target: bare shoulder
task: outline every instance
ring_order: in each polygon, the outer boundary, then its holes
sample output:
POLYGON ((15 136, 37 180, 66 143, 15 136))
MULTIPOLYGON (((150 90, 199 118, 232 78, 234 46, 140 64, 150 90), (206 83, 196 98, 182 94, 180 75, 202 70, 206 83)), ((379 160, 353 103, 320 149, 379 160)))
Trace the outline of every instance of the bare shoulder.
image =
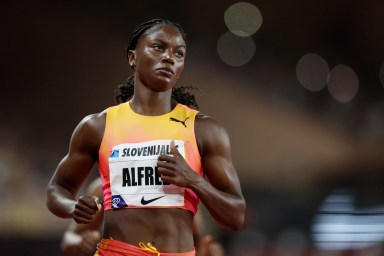
POLYGON ((196 117, 196 128, 209 129, 209 130, 214 129, 225 129, 216 119, 212 117, 202 113, 198 113, 196 117))
POLYGON ((202 152, 206 151, 215 147, 221 148, 225 148, 229 147, 229 139, 227 131, 223 125, 219 123, 216 119, 210 116, 200 113, 196 116, 195 129, 195 133, 197 141, 199 147, 202 152))
POLYGON ((101 111, 103 112, 91 114, 84 117, 80 122, 76 128, 76 129, 80 129, 85 130, 88 132, 95 132, 104 131, 106 118, 106 111, 101 111))
POLYGON ((71 141, 74 146, 78 146, 77 145, 92 149, 98 149, 104 134, 106 115, 106 111, 104 111, 99 113, 91 114, 83 118, 74 130, 71 141))
POLYGON ((91 129, 98 130, 102 130, 105 128, 106 112, 107 111, 103 111, 101 112, 88 115, 82 119, 78 126, 78 128, 91 129))

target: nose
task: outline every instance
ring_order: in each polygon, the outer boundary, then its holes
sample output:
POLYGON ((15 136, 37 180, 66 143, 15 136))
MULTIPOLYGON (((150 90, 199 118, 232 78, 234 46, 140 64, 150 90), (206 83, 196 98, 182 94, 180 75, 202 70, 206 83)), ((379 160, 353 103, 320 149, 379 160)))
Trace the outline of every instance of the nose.
POLYGON ((174 64, 174 56, 172 51, 171 50, 168 50, 164 51, 164 53, 162 59, 163 62, 167 62, 173 64, 174 64))

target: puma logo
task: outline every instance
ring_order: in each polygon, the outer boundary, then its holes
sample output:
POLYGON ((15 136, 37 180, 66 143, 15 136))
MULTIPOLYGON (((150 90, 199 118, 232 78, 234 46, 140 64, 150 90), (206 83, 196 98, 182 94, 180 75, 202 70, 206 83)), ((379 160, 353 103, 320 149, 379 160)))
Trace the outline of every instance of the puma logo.
POLYGON ((189 120, 189 117, 188 117, 183 121, 176 119, 177 118, 170 117, 169 121, 170 120, 171 121, 178 122, 182 124, 186 127, 187 127, 185 123, 188 118, 189 120))

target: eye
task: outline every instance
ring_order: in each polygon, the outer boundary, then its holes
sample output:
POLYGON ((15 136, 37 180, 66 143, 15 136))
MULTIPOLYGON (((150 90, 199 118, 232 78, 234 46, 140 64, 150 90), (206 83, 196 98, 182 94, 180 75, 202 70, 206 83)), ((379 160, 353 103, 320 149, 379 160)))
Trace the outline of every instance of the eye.
POLYGON ((176 51, 175 54, 176 57, 180 58, 184 56, 184 52, 182 51, 176 51))
POLYGON ((153 48, 156 50, 160 50, 159 51, 163 50, 163 46, 159 44, 153 44, 153 48))

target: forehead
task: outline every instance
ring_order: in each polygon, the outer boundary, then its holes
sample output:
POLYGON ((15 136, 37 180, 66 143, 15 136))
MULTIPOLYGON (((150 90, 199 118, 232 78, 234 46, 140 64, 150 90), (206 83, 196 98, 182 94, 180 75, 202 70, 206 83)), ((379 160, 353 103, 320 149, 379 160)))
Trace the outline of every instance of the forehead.
POLYGON ((139 41, 144 40, 159 40, 171 43, 182 46, 186 46, 186 43, 179 29, 171 25, 164 24, 160 24, 148 29, 142 36, 139 41))

